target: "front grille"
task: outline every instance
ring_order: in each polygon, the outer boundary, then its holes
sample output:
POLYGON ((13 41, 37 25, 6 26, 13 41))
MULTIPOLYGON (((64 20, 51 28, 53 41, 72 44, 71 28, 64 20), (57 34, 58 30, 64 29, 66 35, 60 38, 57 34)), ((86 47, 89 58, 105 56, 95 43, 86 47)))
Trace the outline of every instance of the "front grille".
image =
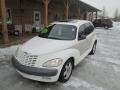
POLYGON ((38 58, 38 56, 36 55, 29 55, 28 53, 24 53, 22 61, 22 64, 28 66, 34 66, 38 58))

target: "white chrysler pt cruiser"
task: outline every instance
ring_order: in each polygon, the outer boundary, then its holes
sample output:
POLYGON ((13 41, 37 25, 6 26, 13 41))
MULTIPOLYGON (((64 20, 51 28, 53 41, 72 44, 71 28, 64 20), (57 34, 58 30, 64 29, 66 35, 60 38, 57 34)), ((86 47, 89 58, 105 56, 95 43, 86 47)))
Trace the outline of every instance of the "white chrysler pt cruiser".
POLYGON ((86 56, 90 54, 90 55, 95 53, 96 49, 97 40, 96 37, 93 24, 89 21, 81 20, 67 20, 65 21, 61 21, 52 23, 52 24, 47 27, 46 27, 40 31, 38 36, 36 36, 22 45, 17 49, 16 54, 12 59, 13 66, 14 66, 19 74, 26 78, 39 81, 46 82, 55 82, 59 80, 59 81, 64 82, 68 81, 72 73, 73 68, 83 60, 86 56))

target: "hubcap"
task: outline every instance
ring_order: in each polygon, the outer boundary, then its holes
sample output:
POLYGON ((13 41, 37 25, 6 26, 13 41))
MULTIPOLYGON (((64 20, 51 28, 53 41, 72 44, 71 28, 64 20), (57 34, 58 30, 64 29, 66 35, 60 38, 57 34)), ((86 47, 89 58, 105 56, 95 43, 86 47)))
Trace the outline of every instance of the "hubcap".
POLYGON ((93 49, 93 53, 95 53, 96 49, 96 45, 94 43, 93 49))
POLYGON ((64 72, 64 78, 67 79, 70 77, 72 70, 72 64, 69 62, 70 63, 66 64, 64 72))
POLYGON ((109 26, 105 26, 105 29, 109 28, 107 27, 109 26))

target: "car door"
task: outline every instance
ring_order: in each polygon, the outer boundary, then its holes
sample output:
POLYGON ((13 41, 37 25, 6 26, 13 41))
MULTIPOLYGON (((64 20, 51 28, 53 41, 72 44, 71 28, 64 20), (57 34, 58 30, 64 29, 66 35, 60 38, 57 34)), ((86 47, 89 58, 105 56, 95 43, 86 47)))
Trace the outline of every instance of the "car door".
POLYGON ((86 38, 88 45, 87 44, 87 49, 90 50, 93 45, 92 46, 93 42, 93 41, 95 37, 94 26, 90 23, 85 24, 86 27, 85 32, 86 38))
POLYGON ((84 24, 82 25, 81 25, 78 31, 78 48, 80 52, 80 56, 81 56, 86 52, 87 48, 87 40, 85 39, 80 39, 83 34, 84 36, 85 32, 85 28, 86 28, 84 24))

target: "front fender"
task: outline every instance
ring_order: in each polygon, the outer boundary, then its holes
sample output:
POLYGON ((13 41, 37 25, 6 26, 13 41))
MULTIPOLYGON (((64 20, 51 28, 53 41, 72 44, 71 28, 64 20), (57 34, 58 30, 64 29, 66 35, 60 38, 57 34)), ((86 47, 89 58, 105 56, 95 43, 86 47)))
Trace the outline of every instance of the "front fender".
MULTIPOLYGON (((64 63, 63 61, 64 64, 69 58, 73 57, 74 59, 74 65, 77 65, 79 62, 79 58, 80 54, 79 50, 78 50, 74 48, 70 48, 72 49, 67 49, 56 52, 42 56, 39 57, 37 61, 35 66, 41 68, 42 68, 42 65, 46 62, 50 60, 52 60, 56 58, 60 58, 63 59, 64 63)), ((62 66, 63 65, 59 66, 62 67, 62 66)), ((58 66, 58 68, 59 68, 59 67, 58 66)))
POLYGON ((78 50, 74 48, 72 49, 67 49, 56 53, 52 56, 60 58, 64 60, 64 64, 69 58, 73 57, 74 59, 74 65, 77 65, 79 62, 79 58, 80 54, 79 50, 78 50))

